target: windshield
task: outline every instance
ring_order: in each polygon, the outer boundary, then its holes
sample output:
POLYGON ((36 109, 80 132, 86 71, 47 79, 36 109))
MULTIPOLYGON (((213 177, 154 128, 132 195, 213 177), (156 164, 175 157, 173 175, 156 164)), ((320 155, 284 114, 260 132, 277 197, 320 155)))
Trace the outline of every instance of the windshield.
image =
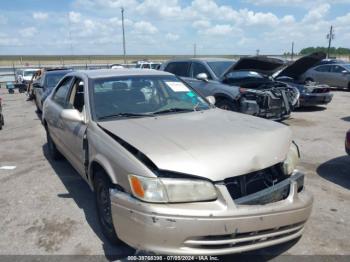
POLYGON ((350 64, 344 64, 342 65, 346 70, 350 71, 350 64))
POLYGON ((234 61, 216 61, 214 62, 207 62, 209 66, 210 67, 217 77, 220 77, 228 68, 234 64, 234 61))
POLYGON ((51 89, 55 87, 57 84, 62 78, 62 77, 68 73, 67 71, 64 71, 60 72, 50 73, 46 75, 45 86, 51 89))
POLYGON ((101 120, 111 117, 137 117, 152 116, 163 113, 176 113, 210 109, 209 104, 201 97, 177 78, 173 76, 128 76, 126 77, 120 77, 104 79, 99 79, 93 80, 93 104, 92 109, 97 119, 101 120))
POLYGON ((26 70, 25 72, 24 70, 24 75, 25 77, 29 76, 32 77, 33 75, 37 70, 26 70))

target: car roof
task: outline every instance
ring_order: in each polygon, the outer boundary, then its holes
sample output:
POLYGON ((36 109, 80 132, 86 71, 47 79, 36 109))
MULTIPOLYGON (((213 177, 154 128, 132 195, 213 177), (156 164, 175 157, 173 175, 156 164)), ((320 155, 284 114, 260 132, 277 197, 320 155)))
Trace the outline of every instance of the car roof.
POLYGON ((74 71, 71 69, 60 69, 58 70, 49 70, 45 71, 46 76, 47 75, 61 73, 68 73, 74 71))
POLYGON ((99 69, 95 70, 80 70, 75 72, 80 73, 85 75, 89 78, 105 78, 110 77, 129 76, 173 76, 173 74, 167 72, 150 69, 144 70, 146 69, 117 69, 119 70, 111 69, 99 69))

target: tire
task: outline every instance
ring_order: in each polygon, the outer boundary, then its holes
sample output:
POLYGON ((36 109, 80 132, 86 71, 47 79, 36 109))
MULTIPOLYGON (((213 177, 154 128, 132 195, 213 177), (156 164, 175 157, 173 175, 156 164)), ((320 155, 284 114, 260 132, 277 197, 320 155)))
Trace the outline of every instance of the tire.
POLYGON ((314 79, 313 79, 309 77, 305 79, 306 84, 308 82, 315 82, 314 79))
POLYGON ((350 82, 349 82, 347 87, 348 89, 349 92, 350 90, 350 82))
POLYGON ((35 99, 35 103, 37 110, 38 113, 42 113, 42 110, 39 108, 38 103, 36 97, 35 99))
POLYGON ((238 112, 239 111, 239 107, 237 103, 238 102, 235 102, 226 98, 219 98, 216 103, 216 106, 219 108, 226 110, 234 111, 238 112))
POLYGON ((113 186, 106 174, 102 171, 98 171, 95 175, 94 179, 94 183, 95 201, 97 214, 100 225, 103 233, 106 238, 113 244, 124 244, 118 237, 115 231, 112 218, 111 207, 111 203, 109 189, 113 186))
POLYGON ((47 128, 46 135, 47 133, 47 143, 50 157, 54 160, 58 160, 62 159, 62 155, 61 154, 58 150, 54 142, 51 137, 49 132, 47 128))

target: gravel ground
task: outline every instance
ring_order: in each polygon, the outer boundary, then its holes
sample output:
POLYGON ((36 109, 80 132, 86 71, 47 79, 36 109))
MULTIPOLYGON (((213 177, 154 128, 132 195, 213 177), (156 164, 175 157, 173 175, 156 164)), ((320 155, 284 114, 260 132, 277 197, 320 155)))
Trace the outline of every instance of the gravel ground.
MULTIPOLYGON (((3 111, 5 118, 5 127, 0 132, 0 255, 49 255, 53 254, 82 255, 102 255, 108 259, 124 257, 132 252, 129 248, 112 247, 102 235, 95 213, 92 194, 89 188, 67 161, 51 162, 47 155, 46 135, 32 102, 26 100, 25 94, 8 95, 4 89, 0 89, 3 99, 3 111), (16 166, 13 170, 1 169, 1 166, 16 166)), ((272 254, 276 256, 282 254, 301 255, 350 255, 350 157, 346 156, 344 150, 344 138, 346 130, 350 128, 350 92, 335 91, 333 101, 326 107, 318 107, 294 112, 291 119, 284 122, 293 129, 295 139, 302 153, 302 160, 299 168, 306 173, 306 187, 314 194, 314 208, 302 238, 298 242, 272 248, 261 250, 259 254, 272 254)), ((224 258, 228 261, 233 258, 229 256, 224 258)))

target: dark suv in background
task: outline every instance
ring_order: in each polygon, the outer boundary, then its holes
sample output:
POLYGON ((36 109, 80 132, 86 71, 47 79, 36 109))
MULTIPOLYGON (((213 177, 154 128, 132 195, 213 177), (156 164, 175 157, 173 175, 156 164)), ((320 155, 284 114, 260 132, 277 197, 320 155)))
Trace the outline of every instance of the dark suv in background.
POLYGON ((42 73, 38 79, 33 82, 33 89, 36 107, 38 112, 41 112, 42 110, 43 103, 48 95, 49 95, 57 84, 62 78, 64 76, 68 73, 72 71, 72 69, 62 68, 55 68, 51 69, 45 69, 42 73))
POLYGON ((176 75, 199 92, 204 96, 214 96, 216 100, 216 106, 223 109, 235 111, 266 118, 274 120, 282 120, 289 117, 293 107, 297 103, 299 96, 299 92, 296 88, 290 87, 287 84, 274 81, 270 76, 279 69, 285 65, 284 60, 268 57, 258 56, 256 57, 246 57, 236 61, 230 59, 216 58, 196 58, 181 60, 172 60, 165 63, 161 66, 160 70, 166 71, 176 75))

